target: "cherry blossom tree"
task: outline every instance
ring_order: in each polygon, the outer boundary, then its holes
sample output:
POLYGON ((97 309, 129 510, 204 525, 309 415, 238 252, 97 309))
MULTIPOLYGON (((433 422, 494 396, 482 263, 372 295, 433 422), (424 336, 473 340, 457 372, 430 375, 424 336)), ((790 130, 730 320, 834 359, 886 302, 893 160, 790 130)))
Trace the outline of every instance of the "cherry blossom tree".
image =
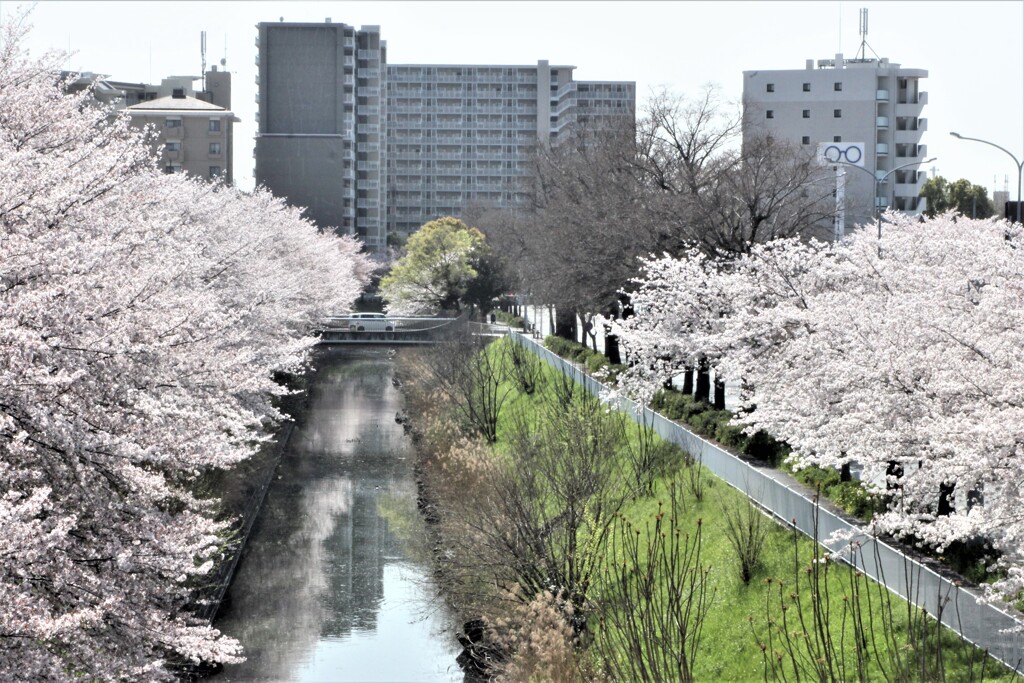
POLYGON ((89 105, 89 93, 67 95, 54 76, 60 56, 31 60, 20 48, 25 29, 23 16, 6 24, 0 54, 0 597, 0 678, 7 680, 169 680, 178 665, 237 661, 240 645, 188 614, 192 592, 220 556, 227 522, 216 521, 216 500, 196 496, 191 485, 209 468, 228 468, 248 456, 278 416, 270 398, 285 391, 271 379, 275 371, 300 368, 314 340, 310 333, 317 318, 350 307, 370 269, 354 240, 326 235, 264 190, 251 195, 181 176, 159 174, 143 133, 132 129, 126 119, 89 105))
POLYGON ((953 542, 984 536, 1001 554, 1006 576, 994 589, 1011 594, 1024 587, 1024 557, 1020 551, 1024 527, 1021 398, 1024 393, 1024 261, 1020 230, 1004 221, 967 219, 949 214, 925 220, 890 213, 881 245, 872 230, 860 231, 838 244, 782 240, 758 245, 726 267, 712 268, 699 255, 649 260, 636 294, 638 318, 622 327, 623 344, 638 361, 630 374, 633 391, 649 393, 665 373, 654 371, 702 350, 714 357, 717 371, 744 383, 743 409, 736 420, 752 431, 763 429, 793 446, 793 463, 836 467, 855 461, 863 466, 865 483, 889 499, 889 510, 874 519, 875 528, 941 550, 953 542))

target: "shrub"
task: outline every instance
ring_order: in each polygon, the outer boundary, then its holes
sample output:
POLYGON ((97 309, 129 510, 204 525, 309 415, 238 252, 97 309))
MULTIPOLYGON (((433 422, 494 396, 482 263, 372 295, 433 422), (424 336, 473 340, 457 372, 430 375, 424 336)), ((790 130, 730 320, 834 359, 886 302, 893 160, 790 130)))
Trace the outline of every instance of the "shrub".
POLYGON ((812 465, 793 471, 794 477, 802 483, 814 489, 819 490, 824 494, 830 488, 839 483, 839 471, 831 468, 827 469, 812 465))
POLYGON ((758 460, 778 467, 789 454, 789 448, 785 443, 776 439, 763 430, 759 430, 749 438, 743 449, 744 453, 758 460))
POLYGON ((663 389, 656 393, 650 405, 652 409, 662 414, 669 419, 679 421, 685 421, 690 417, 710 409, 710 405, 691 396, 671 389, 663 389))
POLYGON ((596 352, 590 352, 589 356, 586 359, 585 366, 589 374, 594 374, 604 367, 610 366, 610 363, 604 355, 596 352))
POLYGON ((706 438, 715 439, 719 426, 726 426, 732 417, 730 411, 720 410, 715 410, 709 408, 701 412, 691 414, 686 422, 693 427, 693 429, 706 438))
POLYGON ((747 436, 743 434, 742 427, 729 424, 730 416, 724 421, 719 423, 715 431, 715 439, 721 444, 725 446, 742 452, 745 448, 749 440, 747 436))
POLYGON ((860 482, 853 481, 837 482, 824 491, 825 495, 850 514, 868 521, 874 513, 878 511, 879 501, 878 497, 871 494, 864 489, 860 482))
POLYGON ((626 369, 624 365, 616 364, 611 364, 607 357, 600 353, 592 350, 583 345, 554 335, 550 335, 544 339, 544 346, 557 355, 565 359, 581 364, 588 373, 594 375, 600 375, 599 380, 612 384, 616 382, 619 375, 626 369))
POLYGON ((769 530, 768 520, 749 498, 742 503, 722 506, 722 516, 725 521, 726 535, 739 563, 740 577, 744 584, 749 584, 755 573, 762 564, 763 551, 769 530))
POLYGON ((523 328, 524 324, 524 321, 522 317, 514 315, 505 311, 499 309, 494 311, 497 322, 508 325, 511 327, 523 328))

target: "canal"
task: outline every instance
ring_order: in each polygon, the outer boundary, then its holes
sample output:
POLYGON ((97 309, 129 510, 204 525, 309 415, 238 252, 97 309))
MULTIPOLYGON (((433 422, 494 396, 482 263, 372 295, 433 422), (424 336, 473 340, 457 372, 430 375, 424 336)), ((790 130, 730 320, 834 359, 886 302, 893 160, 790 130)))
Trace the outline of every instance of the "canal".
POLYGON ((413 445, 395 419, 402 400, 392 383, 393 362, 388 349, 334 348, 317 350, 306 412, 300 416, 250 538, 216 627, 241 641, 248 661, 230 666, 210 681, 462 681, 463 675, 455 661, 460 649, 452 629, 453 620, 443 607, 429 579, 429 562, 423 546, 425 534, 416 506, 413 445))

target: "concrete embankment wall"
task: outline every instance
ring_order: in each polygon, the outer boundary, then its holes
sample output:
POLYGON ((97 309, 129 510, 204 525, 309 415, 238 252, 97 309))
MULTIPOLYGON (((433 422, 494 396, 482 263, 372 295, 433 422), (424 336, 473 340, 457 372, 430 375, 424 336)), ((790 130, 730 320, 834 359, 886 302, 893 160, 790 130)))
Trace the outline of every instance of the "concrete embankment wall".
MULTIPOLYGON (((611 401, 614 406, 649 425, 663 438, 679 445, 725 482, 744 493, 771 515, 829 547, 827 541, 835 535, 847 539, 831 543, 830 550, 839 550, 851 543, 860 547, 848 561, 896 594, 923 608, 966 639, 1013 669, 1021 668, 1024 651, 1024 616, 992 604, 978 602, 979 590, 958 586, 962 578, 939 567, 933 567, 907 555, 897 547, 864 533, 861 527, 834 511, 818 505, 784 473, 749 463, 665 417, 647 408, 639 413, 633 401, 617 396, 611 401)), ((608 388, 527 336, 512 331, 512 339, 535 353, 555 369, 573 377, 595 395, 608 394, 608 388)))
POLYGON ((227 591, 230 586, 246 543, 264 502, 268 490, 274 478, 274 474, 291 437, 295 424, 292 420, 282 424, 274 441, 267 446, 269 453, 251 479, 252 487, 239 514, 236 536, 233 540, 225 560, 217 567, 206 588, 200 592, 200 603, 196 611, 197 616, 211 622, 215 618, 227 591))

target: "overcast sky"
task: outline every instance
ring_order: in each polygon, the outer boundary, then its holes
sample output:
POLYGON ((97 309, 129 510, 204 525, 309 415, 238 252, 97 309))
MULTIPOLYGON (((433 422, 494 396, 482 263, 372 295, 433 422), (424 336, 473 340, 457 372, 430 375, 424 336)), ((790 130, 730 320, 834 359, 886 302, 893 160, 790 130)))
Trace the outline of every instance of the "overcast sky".
MULTIPOLYGON (((261 21, 335 21, 357 26, 378 24, 388 47, 388 63, 535 64, 538 59, 576 66, 577 80, 631 80, 637 83, 638 109, 653 89, 665 86, 683 94, 698 92, 707 83, 717 84, 728 98, 740 100, 743 70, 800 69, 807 59, 831 58, 839 51, 851 57, 859 50, 858 9, 869 8, 868 44, 875 54, 907 67, 929 70, 922 87, 930 96, 923 115, 929 122, 923 141, 938 173, 952 179, 964 177, 991 190, 1002 189, 1006 175, 1014 199, 1017 168, 1006 154, 985 145, 952 139, 948 131, 990 140, 1024 160, 1024 0, 997 2, 599 2, 72 2, 42 0, 29 19, 34 26, 28 45, 34 54, 50 48, 73 52, 66 65, 73 69, 105 74, 116 80, 158 83, 165 75, 200 74, 200 31, 207 31, 207 64, 217 64, 223 57, 233 76, 233 110, 244 122, 236 127, 235 178, 240 188, 252 188, 256 41, 256 24, 261 21)), ((21 3, 0 0, 0 16, 10 16, 21 3)))

